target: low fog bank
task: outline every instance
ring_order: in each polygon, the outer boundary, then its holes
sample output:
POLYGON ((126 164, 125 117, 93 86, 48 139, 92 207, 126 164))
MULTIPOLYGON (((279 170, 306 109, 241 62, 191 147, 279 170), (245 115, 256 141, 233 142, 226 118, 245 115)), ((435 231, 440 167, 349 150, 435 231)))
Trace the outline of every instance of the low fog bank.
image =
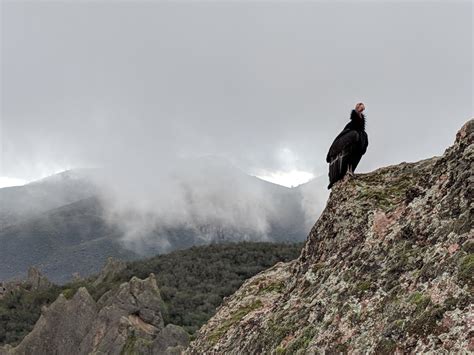
POLYGON ((165 251, 173 247, 170 239, 186 238, 191 234, 198 238, 192 244, 204 244, 225 240, 300 241, 304 239, 325 205, 328 194, 321 179, 291 189, 265 181, 246 174, 224 159, 213 157, 177 159, 157 170, 150 166, 144 166, 125 169, 119 166, 93 170, 91 177, 96 185, 107 223, 118 227, 123 233, 122 240, 126 246, 141 254, 146 253, 148 249, 165 251))

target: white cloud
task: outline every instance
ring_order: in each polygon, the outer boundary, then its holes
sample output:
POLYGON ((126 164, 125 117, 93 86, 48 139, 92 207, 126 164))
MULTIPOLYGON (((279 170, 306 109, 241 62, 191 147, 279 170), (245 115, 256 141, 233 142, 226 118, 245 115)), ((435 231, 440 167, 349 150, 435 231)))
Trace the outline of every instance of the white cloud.
POLYGON ((269 173, 266 175, 262 175, 256 176, 262 179, 277 184, 288 187, 295 187, 302 184, 307 182, 313 178, 315 178, 313 174, 309 172, 296 170, 292 170, 290 171, 280 171, 269 173))
POLYGON ((22 179, 8 177, 4 176, 0 176, 0 188, 6 187, 17 186, 21 186, 27 183, 27 181, 22 179))

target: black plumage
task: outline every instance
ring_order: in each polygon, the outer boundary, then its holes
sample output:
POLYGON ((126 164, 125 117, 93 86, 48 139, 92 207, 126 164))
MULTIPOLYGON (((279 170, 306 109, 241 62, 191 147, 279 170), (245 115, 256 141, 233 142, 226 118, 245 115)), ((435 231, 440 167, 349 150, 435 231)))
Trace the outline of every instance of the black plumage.
POLYGON ((326 160, 329 164, 329 178, 330 182, 328 189, 332 188, 332 185, 343 178, 348 171, 354 172, 362 157, 366 152, 368 145, 368 137, 365 131, 365 116, 361 113, 359 114, 356 110, 352 110, 350 118, 351 121, 347 124, 342 132, 336 137, 329 150, 326 160))

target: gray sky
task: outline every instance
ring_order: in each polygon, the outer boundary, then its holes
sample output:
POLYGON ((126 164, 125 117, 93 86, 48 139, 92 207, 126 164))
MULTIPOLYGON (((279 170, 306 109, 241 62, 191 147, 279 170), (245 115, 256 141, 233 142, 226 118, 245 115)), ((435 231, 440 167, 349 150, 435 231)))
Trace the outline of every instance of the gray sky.
POLYGON ((328 173, 325 158, 330 143, 346 123, 355 102, 365 101, 370 146, 359 167, 360 172, 403 161, 413 161, 440 154, 453 142, 455 133, 473 114, 473 41, 472 37, 473 5, 471 1, 421 2, 248 2, 122 2, 106 1, 70 2, 66 1, 36 2, 2 1, 1 94, 1 153, 0 176, 29 180, 72 167, 108 166, 128 172, 157 171, 172 164, 176 156, 185 157, 216 155, 226 158, 248 173, 260 175, 297 170, 319 175, 328 173))

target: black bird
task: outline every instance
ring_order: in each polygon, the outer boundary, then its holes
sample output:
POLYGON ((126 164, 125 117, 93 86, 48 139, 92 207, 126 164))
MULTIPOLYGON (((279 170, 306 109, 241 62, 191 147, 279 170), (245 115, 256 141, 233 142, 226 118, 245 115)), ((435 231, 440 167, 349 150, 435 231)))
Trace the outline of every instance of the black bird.
POLYGON ((365 107, 363 103, 358 103, 351 113, 350 122, 346 125, 343 131, 336 137, 329 150, 326 160, 329 164, 329 178, 330 182, 328 188, 329 189, 338 181, 343 179, 347 172, 352 176, 357 166, 368 147, 368 136, 365 130, 365 117, 363 113, 365 107))

